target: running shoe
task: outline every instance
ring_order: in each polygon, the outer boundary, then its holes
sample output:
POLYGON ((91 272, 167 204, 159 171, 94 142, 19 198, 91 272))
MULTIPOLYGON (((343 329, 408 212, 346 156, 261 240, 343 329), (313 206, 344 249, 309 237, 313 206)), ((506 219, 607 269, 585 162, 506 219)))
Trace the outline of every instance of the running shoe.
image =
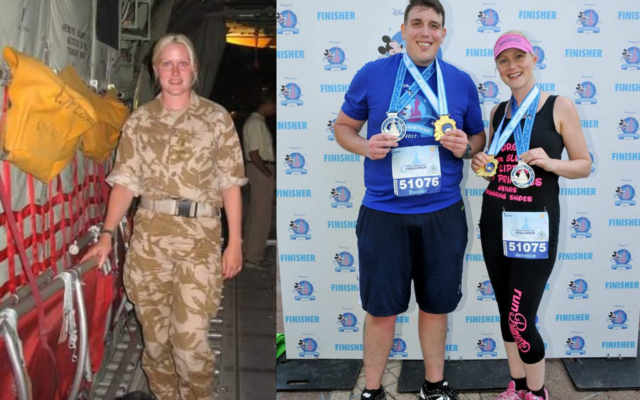
POLYGON ((526 397, 527 391, 523 390, 516 391, 516 384, 512 379, 508 385, 507 389, 503 392, 498 395, 494 400, 525 400, 525 395, 526 397))
POLYGON ((548 390, 544 389, 544 393, 545 393, 544 397, 534 395, 532 392, 528 392, 525 397, 525 400, 549 400, 548 390))
POLYGON ((377 390, 364 390, 361 395, 361 400, 386 400, 385 390, 381 388, 377 390))
POLYGON ((457 392, 451 387, 449 385, 447 381, 444 381, 442 388, 436 389, 427 390, 426 380, 422 386, 420 394, 419 399, 424 400, 460 400, 457 392))

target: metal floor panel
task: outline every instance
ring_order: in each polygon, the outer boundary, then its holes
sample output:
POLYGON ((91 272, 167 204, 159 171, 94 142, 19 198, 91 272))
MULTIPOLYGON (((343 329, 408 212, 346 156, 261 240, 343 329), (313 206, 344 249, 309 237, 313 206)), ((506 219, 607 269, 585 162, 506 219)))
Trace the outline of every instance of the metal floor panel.
POLYGON ((95 378, 90 398, 94 400, 112 400, 132 391, 130 387, 136 373, 139 368, 139 364, 142 348, 142 340, 139 327, 132 314, 128 314, 126 322, 124 318, 118 324, 113 334, 107 342, 107 349, 105 355, 105 361, 102 368, 95 378))
POLYGON ((247 399, 272 400, 276 397, 275 368, 276 363, 275 352, 276 312, 275 290, 276 268, 276 246, 268 246, 267 251, 268 267, 260 270, 245 268, 237 278, 227 284, 225 288, 225 309, 230 311, 224 317, 220 389, 220 400, 243 400, 247 399))

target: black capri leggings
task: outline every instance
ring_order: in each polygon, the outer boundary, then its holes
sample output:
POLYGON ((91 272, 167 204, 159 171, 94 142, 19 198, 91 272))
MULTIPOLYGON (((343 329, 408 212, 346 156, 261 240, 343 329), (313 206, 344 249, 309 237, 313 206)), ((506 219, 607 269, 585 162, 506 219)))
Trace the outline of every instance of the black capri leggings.
POLYGON ((545 287, 554 265, 557 252, 557 244, 549 245, 549 258, 536 260, 508 258, 503 255, 502 236, 481 228, 481 242, 486 265, 499 310, 502 337, 505 342, 516 342, 521 360, 528 364, 533 364, 543 359, 545 355, 544 343, 535 325, 536 314, 544 292, 545 287))

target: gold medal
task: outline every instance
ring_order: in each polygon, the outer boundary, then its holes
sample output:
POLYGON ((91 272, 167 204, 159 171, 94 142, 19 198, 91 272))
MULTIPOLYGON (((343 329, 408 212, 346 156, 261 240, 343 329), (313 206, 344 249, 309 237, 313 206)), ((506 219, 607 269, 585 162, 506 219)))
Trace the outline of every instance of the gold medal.
POLYGON ((496 157, 492 155, 490 156, 489 157, 489 161, 487 162, 483 168, 479 168, 476 172, 476 176, 481 177, 492 177, 496 174, 499 162, 494 158, 496 157))
POLYGON ((447 131, 452 129, 456 129, 456 125, 454 120, 449 117, 449 114, 445 115, 441 115, 439 119, 434 123, 434 137, 436 141, 440 141, 447 131))

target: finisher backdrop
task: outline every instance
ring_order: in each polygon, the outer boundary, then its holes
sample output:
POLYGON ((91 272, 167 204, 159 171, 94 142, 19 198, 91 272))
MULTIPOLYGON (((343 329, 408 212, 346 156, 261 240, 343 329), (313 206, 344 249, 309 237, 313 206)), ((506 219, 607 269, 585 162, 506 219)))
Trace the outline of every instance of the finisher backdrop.
MULTIPOLYGON (((587 180, 560 180, 562 217, 558 258, 539 311, 536 325, 544 339, 548 357, 636 357, 637 348, 640 284, 640 205, 636 204, 640 179, 640 136, 638 130, 640 103, 640 1, 602 1, 596 2, 543 0, 538 2, 457 0, 445 2, 447 35, 441 50, 441 58, 468 72, 477 85, 486 128, 491 107, 508 99, 509 91, 496 72, 492 51, 497 36, 513 28, 527 33, 539 58, 535 74, 541 89, 574 100, 592 158, 592 174, 587 180)), ((363 185, 363 158, 346 152, 334 141, 333 124, 353 75, 367 62, 402 51, 401 25, 406 2, 401 0, 351 1, 328 0, 321 2, 296 1, 277 4, 278 54, 278 241, 288 358, 361 358, 364 312, 359 304, 355 223, 365 189, 363 185)), ((505 358, 500 332, 498 311, 484 263, 477 227, 485 181, 471 173, 467 160, 461 189, 467 212, 470 235, 464 263, 463 300, 449 318, 446 355, 452 359, 505 358)), ((391 358, 422 359, 417 332, 417 307, 413 301, 407 313, 398 316, 391 358)))

